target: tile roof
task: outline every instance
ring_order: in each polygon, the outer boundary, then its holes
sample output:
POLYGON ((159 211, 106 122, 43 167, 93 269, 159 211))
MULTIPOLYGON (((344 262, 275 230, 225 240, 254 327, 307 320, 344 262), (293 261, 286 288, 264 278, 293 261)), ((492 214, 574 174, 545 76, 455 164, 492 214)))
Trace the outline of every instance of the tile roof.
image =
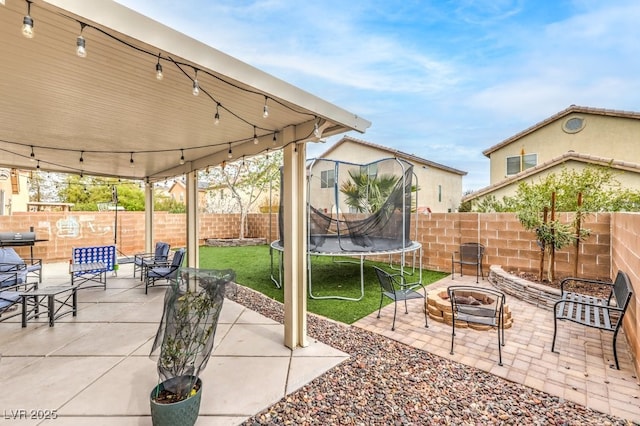
POLYGON ((496 190, 523 180, 555 166, 570 161, 574 161, 602 166, 608 166, 615 169, 633 172, 634 173, 640 173, 640 164, 617 160, 586 154, 570 151, 536 166, 525 170, 519 173, 494 184, 481 189, 465 196, 463 196, 462 201, 469 201, 491 193, 496 190))
POLYGON ((348 142, 359 144, 371 147, 381 151, 386 152, 396 157, 401 158, 416 163, 436 168, 463 176, 467 174, 467 172, 437 163, 412 154, 410 154, 381 145, 348 136, 344 136, 340 140, 330 147, 325 152, 318 156, 318 158, 324 158, 341 145, 348 142))

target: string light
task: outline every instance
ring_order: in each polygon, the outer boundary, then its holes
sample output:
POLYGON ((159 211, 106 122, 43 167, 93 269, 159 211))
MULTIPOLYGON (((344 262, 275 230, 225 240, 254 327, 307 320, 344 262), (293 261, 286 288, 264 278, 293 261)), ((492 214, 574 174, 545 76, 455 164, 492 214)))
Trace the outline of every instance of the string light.
POLYGON ((198 96, 200 91, 198 82, 197 77, 198 70, 196 68, 195 73, 195 77, 193 81, 193 88, 192 92, 194 96, 198 96))
POLYGON ((159 52, 158 57, 158 58, 156 66, 156 79, 159 81, 163 79, 163 69, 161 64, 160 63, 160 59, 161 55, 159 52))
POLYGON ((22 32, 23 36, 30 39, 34 37, 34 21, 30 15, 30 9, 32 0, 26 0, 27 6, 28 6, 27 11, 27 15, 23 19, 22 32))
POLYGON ((82 37, 82 33, 86 24, 80 22, 81 28, 80 34, 77 38, 77 45, 76 52, 77 56, 82 58, 86 57, 87 54, 86 49, 86 42, 83 36, 82 37))
POLYGON ((233 156, 231 145, 231 143, 229 143, 228 158, 232 158, 233 156))
MULTIPOLYGON (((74 19, 74 21, 80 24, 81 29, 76 41, 76 54, 80 57, 86 57, 87 53, 86 46, 86 40, 83 35, 84 28, 88 26, 112 38, 122 44, 135 48, 135 46, 130 45, 126 42, 100 29, 74 19)), ((24 17, 23 22, 23 33, 25 37, 32 38, 34 35, 34 21, 31 15, 31 6, 34 0, 24 0, 27 4, 27 13, 24 17)), ((196 96, 199 96, 200 88, 198 78, 198 74, 200 70, 192 65, 174 61, 171 57, 167 58, 172 61, 178 67, 185 66, 190 67, 194 70, 193 87, 192 93, 196 96)), ((253 142, 257 146, 260 142, 257 133, 258 126, 243 118, 232 111, 225 108, 230 114, 250 125, 254 127, 253 142)), ((156 79, 163 80, 163 69, 160 59, 164 59, 161 52, 157 53, 156 74, 156 79)), ((216 104, 216 111, 214 117, 214 124, 218 126, 220 118, 220 108, 222 104, 209 96, 216 104)), ((269 114, 269 96, 263 94, 264 98, 263 113, 263 118, 268 118, 269 114)), ((314 134, 320 137, 319 124, 319 118, 315 116, 316 121, 314 124, 314 134)), ((41 161, 37 160, 34 151, 34 146, 30 145, 31 150, 30 155, 30 162, 41 161)), ((273 133, 272 141, 275 146, 278 142, 278 135, 276 130, 271 130, 273 133)), ((80 152, 79 164, 84 165, 84 151, 80 152)), ((130 167, 135 168, 133 156, 133 150, 130 154, 130 167)), ((181 164, 184 164, 184 149, 180 149, 181 153, 181 164)), ((143 53, 152 56, 156 56, 156 54, 140 49, 143 53)), ((232 154, 231 145, 229 141, 229 150, 228 154, 232 154)), ((0 0, 0 5, 5 5, 6 0, 0 0)), ((258 94, 249 90, 241 89, 242 91, 258 94)), ((292 111, 310 115, 312 114, 296 111, 292 109, 292 111)), ((234 84, 222 80, 226 84, 232 85, 234 84)), ((209 73, 205 69, 204 73, 209 73)), ((184 74, 189 77, 187 73, 184 74)))
POLYGON ((37 164, 36 168, 39 169, 40 169, 40 160, 37 160, 37 164))

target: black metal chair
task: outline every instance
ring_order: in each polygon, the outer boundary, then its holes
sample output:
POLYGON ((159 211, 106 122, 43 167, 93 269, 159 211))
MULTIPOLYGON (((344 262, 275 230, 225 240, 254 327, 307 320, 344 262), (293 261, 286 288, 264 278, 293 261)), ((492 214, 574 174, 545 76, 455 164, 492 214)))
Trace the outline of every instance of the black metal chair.
POLYGON ((140 274, 141 280, 145 277, 145 269, 151 266, 157 265, 160 266, 164 265, 168 261, 168 257, 170 249, 170 245, 165 242, 157 242, 155 245, 155 249, 153 253, 140 253, 134 255, 134 268, 133 275, 135 279, 137 269, 141 271, 140 274))
MULTIPOLYGON (((390 274, 383 270, 374 266, 381 288, 381 293, 379 310, 377 318, 379 319, 384 297, 388 297, 394 301, 394 314, 392 326, 392 331, 395 330, 395 322, 397 310, 397 301, 404 301, 405 309, 405 313, 408 314, 407 300, 423 298, 422 299, 426 300, 426 291, 424 287, 421 283, 406 283, 403 275, 399 274, 390 274), (422 287, 423 293, 413 290, 418 287, 422 287)), ((423 303, 423 309, 425 316, 425 327, 428 327, 426 308, 423 303)))
POLYGON ((479 282, 478 276, 484 278, 482 266, 482 262, 485 248, 482 244, 474 242, 461 243, 459 250, 452 253, 451 259, 452 263, 451 270, 452 281, 454 278, 454 272, 456 263, 460 266, 460 276, 463 276, 463 266, 466 265, 476 266, 476 282, 479 282))
POLYGON ((159 264, 154 264, 144 269, 145 273, 144 282, 145 280, 145 294, 147 294, 149 286, 155 286, 157 280, 168 280, 166 285, 170 285, 171 280, 176 279, 178 271, 182 265, 186 251, 183 247, 174 252, 171 263, 159 264))
POLYGON ((457 321, 493 327, 497 329, 498 338, 499 360, 498 364, 502 366, 501 347, 505 345, 504 330, 504 307, 506 299, 504 293, 499 291, 480 287, 470 286, 449 286, 447 292, 451 303, 452 317, 451 355, 453 355, 454 341, 456 325, 457 321))

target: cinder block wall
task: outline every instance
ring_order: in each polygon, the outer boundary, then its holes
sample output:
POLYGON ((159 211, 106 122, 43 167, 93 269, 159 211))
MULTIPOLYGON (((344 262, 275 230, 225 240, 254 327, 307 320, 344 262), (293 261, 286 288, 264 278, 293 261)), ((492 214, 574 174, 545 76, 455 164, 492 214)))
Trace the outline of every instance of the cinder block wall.
MULTIPOLYGON (((540 251, 536 243, 534 234, 523 229, 513 213, 434 213, 417 217, 411 228, 412 238, 423 245, 423 268, 449 272, 451 268, 451 254, 462 242, 478 241, 486 246, 484 269, 487 274, 490 265, 500 265, 507 271, 514 270, 538 272, 540 264, 540 251)), ((117 212, 117 226, 114 212, 39 212, 35 213, 17 213, 11 216, 0 216, 0 231, 24 232, 33 227, 38 238, 46 240, 33 246, 34 257, 42 258, 44 262, 66 261, 70 258, 73 247, 113 244, 116 233, 119 253, 129 255, 144 251, 144 212, 117 212)), ((578 247, 578 275, 586 277, 611 279, 619 268, 628 272, 634 288, 634 299, 625 320, 624 329, 636 361, 636 369, 640 371, 638 360, 640 349, 637 330, 640 323, 637 312, 640 284, 640 242, 637 237, 640 226, 640 213, 598 213, 586 217, 584 227, 593 231, 588 239, 578 247)), ((186 215, 157 212, 153 214, 156 239, 169 242, 173 248, 186 245, 186 215)), ((238 234, 240 215, 202 214, 199 219, 201 244, 208 238, 236 238, 238 234)), ((278 238, 277 214, 249 214, 247 221, 247 237, 263 238, 269 242, 278 238)), ((575 247, 569 247, 556 252, 556 271, 558 277, 573 275, 573 266, 576 255, 575 247)), ((574 219, 571 214, 561 213, 557 216, 562 222, 569 223, 574 219)), ((24 257, 29 256, 30 250, 27 246, 16 249, 24 257)))
POLYGON ((631 347, 634 358, 636 371, 640 371, 639 355, 640 351, 640 343, 638 339, 638 329, 640 322, 638 315, 638 303, 640 299, 640 241, 637 236, 640 228, 640 213, 614 213, 612 217, 611 225, 612 231, 611 245, 612 267, 612 277, 620 270, 626 271, 631 281, 634 293, 624 319, 623 327, 627 340, 631 347))
MULTIPOLYGON (((501 265, 505 270, 538 272, 540 263, 540 252, 533 233, 524 230, 514 215, 510 213, 488 214, 464 213, 435 213, 427 215, 419 215, 411 228, 411 238, 423 244, 423 264, 425 268, 443 271, 451 271, 451 254, 462 242, 478 241, 486 246, 485 272, 491 264, 501 265)), ((93 245, 113 244, 117 234, 118 251, 122 254, 130 255, 144 251, 144 214, 140 212, 119 212, 117 216, 112 212, 40 212, 36 213, 18 213, 11 216, 0 216, 0 231, 27 231, 33 226, 38 238, 46 240, 35 245, 34 256, 43 258, 47 262, 65 260, 69 258, 72 248, 93 245)), ((611 258, 610 251, 610 213, 598 213, 587 217, 583 226, 592 230, 592 234, 579 248, 578 275, 598 278, 609 278, 611 258)), ((240 218, 238 214, 202 214, 199 220, 201 244, 208 238, 237 238, 239 234, 240 218)), ((184 246, 186 242, 186 218, 184 214, 173 214, 157 211, 154 215, 154 227, 156 240, 168 241, 172 247, 184 246)), ((277 214, 248 214, 246 237, 263 238, 269 242, 278 238, 278 227, 277 214)), ((573 275, 573 265, 576 254, 574 246, 556 251, 556 271, 559 276, 573 275)), ((569 222, 574 218, 569 214, 560 214, 559 218, 564 222, 569 222)), ((18 248, 19 253, 27 255, 29 248, 18 248)))
MULTIPOLYGON (((513 213, 434 213, 418 217, 417 241, 423 244, 423 264, 426 268, 443 271, 451 271, 451 253, 457 250, 462 242, 479 242, 485 246, 484 269, 488 274, 489 265, 500 265, 507 271, 514 270, 538 273, 540 267, 541 251, 536 242, 535 234, 524 229, 513 213)), ((610 213, 599 213, 588 216, 582 226, 591 230, 591 235, 585 242, 580 244, 578 252, 578 275, 596 278, 610 278, 610 213)), ((557 276, 573 275, 576 256, 575 245, 556 251, 555 259, 557 276)), ((562 213, 557 216, 564 224, 573 221, 573 214, 562 213)), ((469 268, 469 273, 475 272, 469 268)))

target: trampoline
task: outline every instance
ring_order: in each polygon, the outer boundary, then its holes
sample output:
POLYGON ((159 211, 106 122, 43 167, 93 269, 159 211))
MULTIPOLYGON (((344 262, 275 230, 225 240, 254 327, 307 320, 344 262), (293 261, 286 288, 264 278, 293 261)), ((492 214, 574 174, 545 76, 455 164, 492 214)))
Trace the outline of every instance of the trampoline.
MULTIPOLYGON (((422 245, 410 239, 412 207, 413 194, 417 194, 413 185, 414 178, 413 165, 398 158, 386 158, 367 164, 358 164, 326 159, 312 159, 308 165, 307 189, 308 199, 307 206, 308 224, 307 247, 308 290, 310 299, 323 299, 361 300, 364 296, 364 261, 368 257, 388 256, 390 266, 404 274, 415 274, 417 255, 419 273, 417 283, 421 283, 422 261, 422 245), (336 263, 360 263, 360 293, 358 297, 349 297, 341 294, 317 296, 313 291, 312 256, 331 256, 336 263), (411 272, 407 266, 407 253, 413 255, 411 272)), ((284 234, 288 232, 283 221, 282 207, 282 187, 280 192, 279 239, 270 243, 271 263, 271 279, 279 289, 282 285, 283 275, 282 261, 284 234), (279 255, 277 279, 274 275, 274 251, 279 255)))

